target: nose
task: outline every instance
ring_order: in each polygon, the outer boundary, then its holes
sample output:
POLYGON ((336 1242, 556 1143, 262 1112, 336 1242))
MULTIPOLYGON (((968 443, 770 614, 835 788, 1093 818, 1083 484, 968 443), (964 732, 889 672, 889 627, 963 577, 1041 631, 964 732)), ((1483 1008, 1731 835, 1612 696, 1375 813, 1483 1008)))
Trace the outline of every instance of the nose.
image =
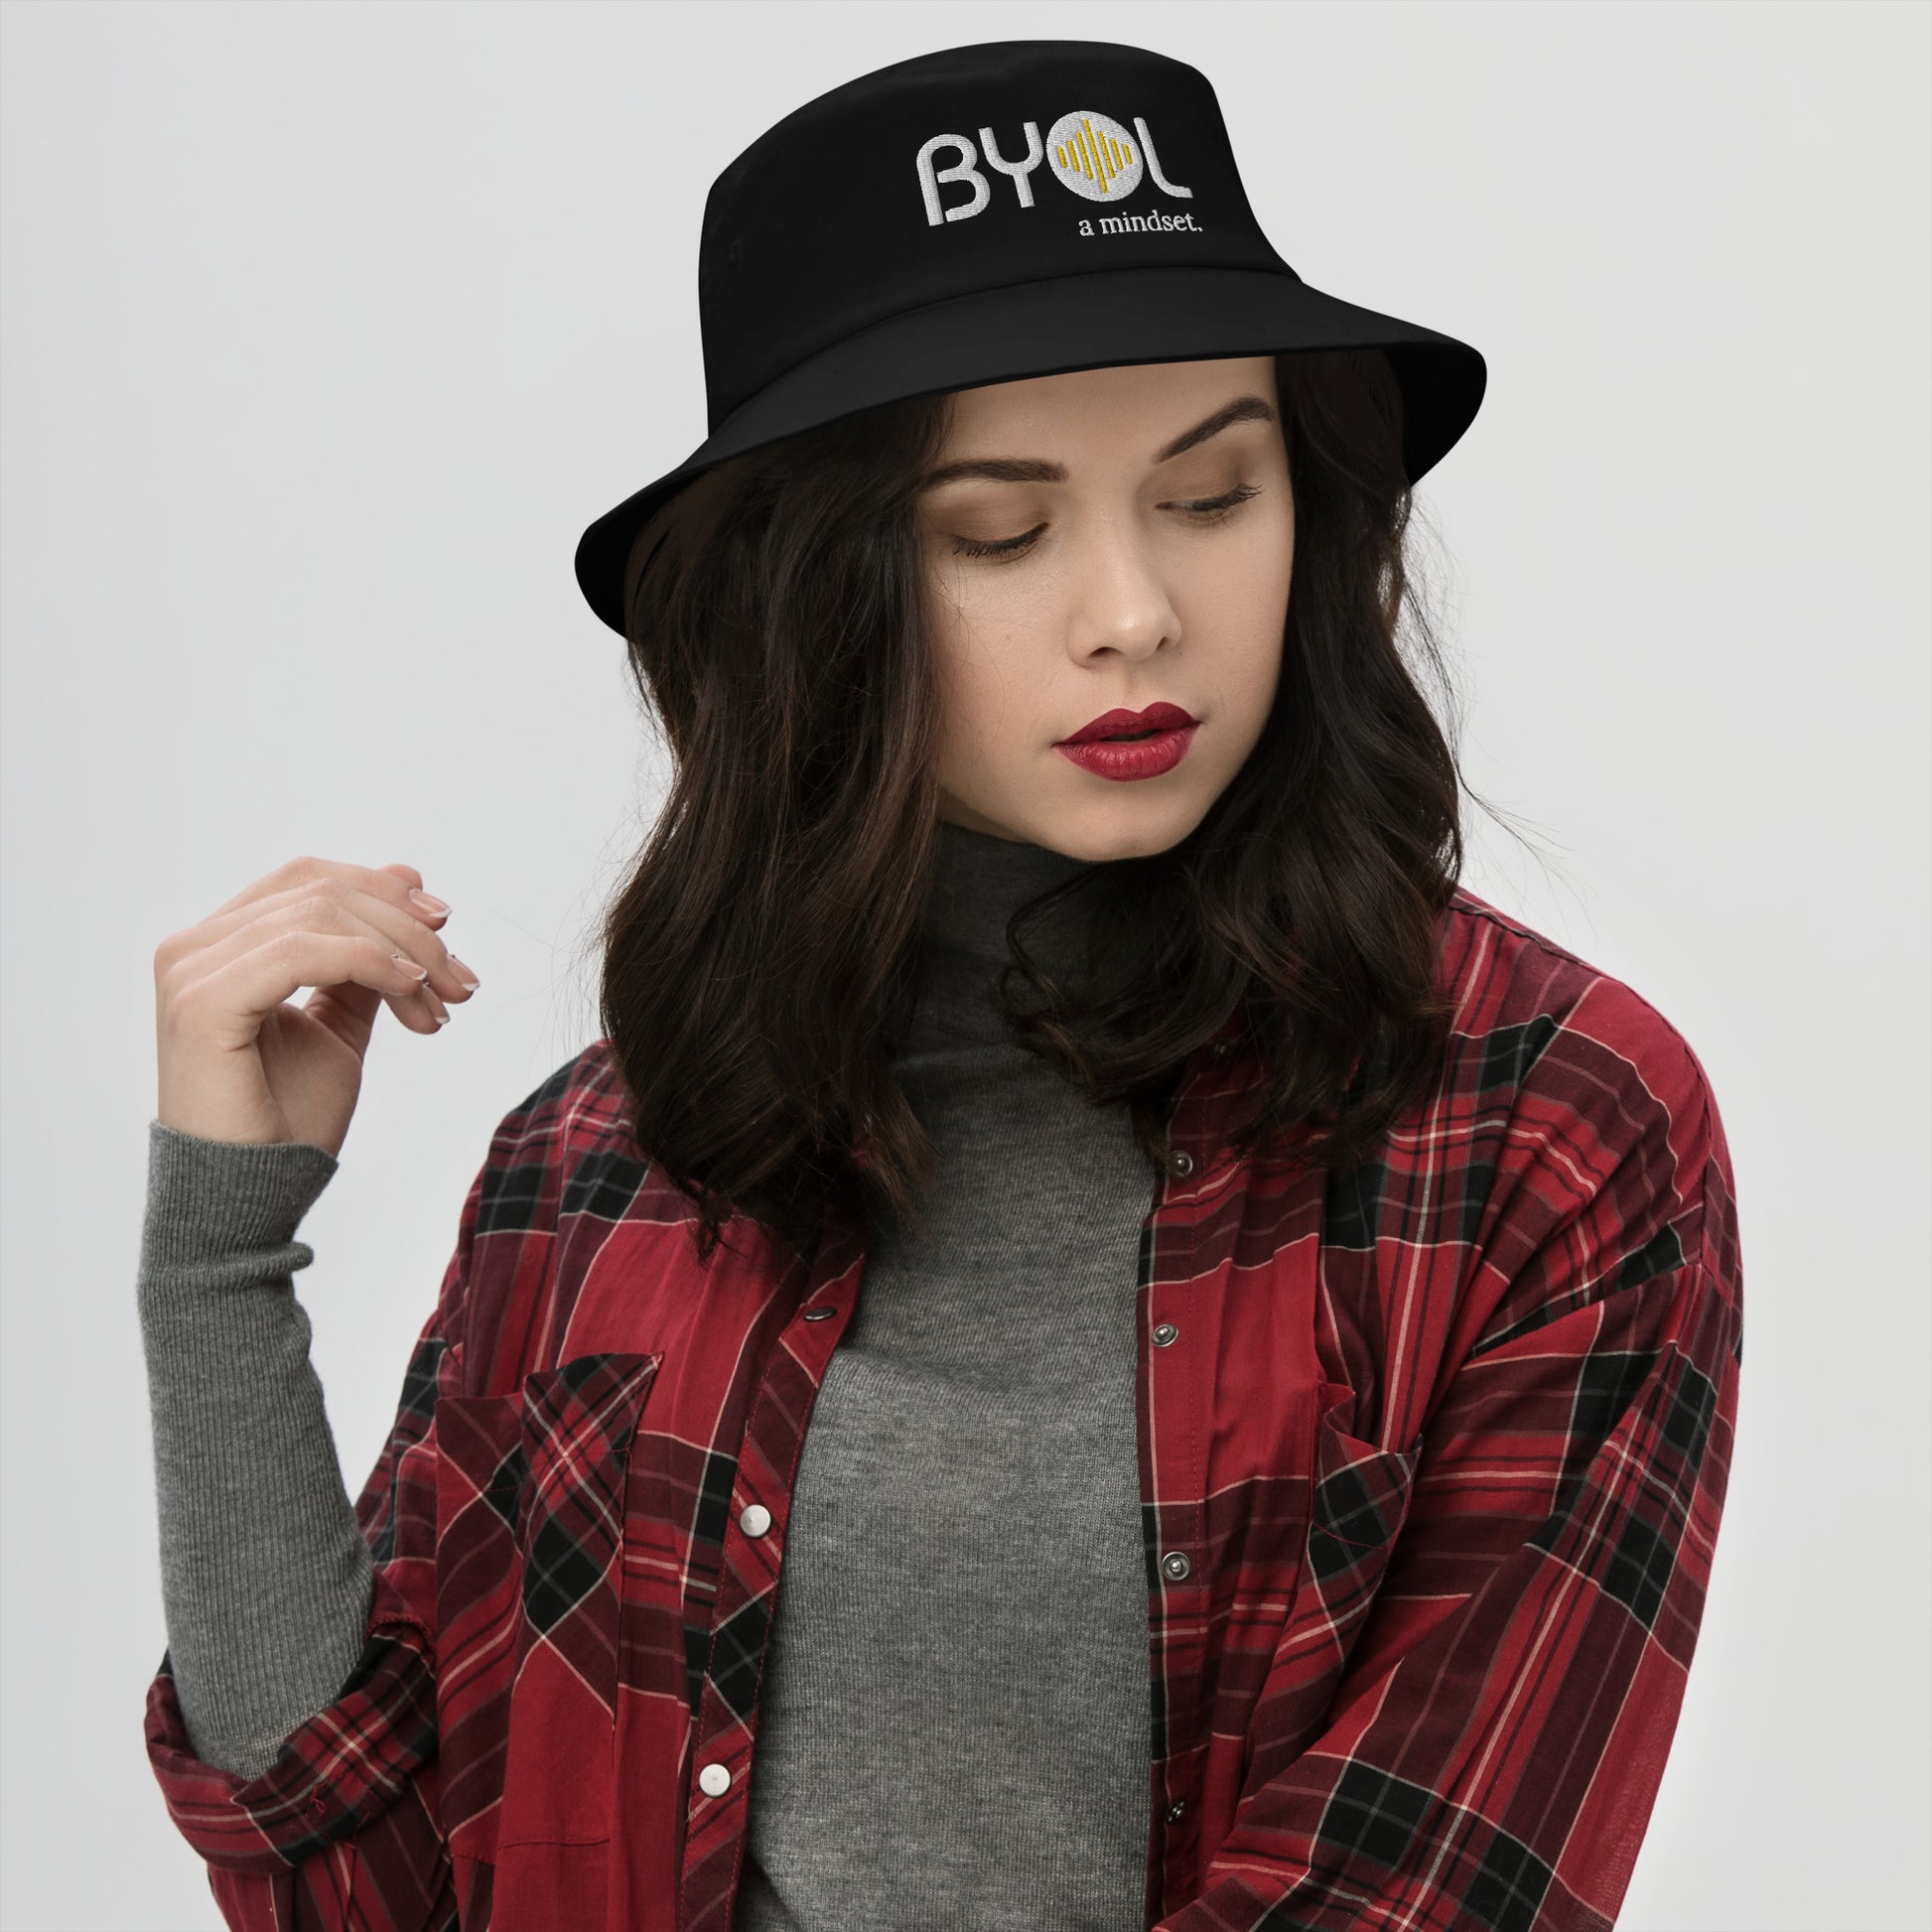
POLYGON ((1179 621, 1153 547, 1132 516, 1095 518, 1075 547, 1071 562, 1067 634, 1069 651, 1082 660, 1108 650, 1128 658, 1141 658, 1179 638, 1179 621))

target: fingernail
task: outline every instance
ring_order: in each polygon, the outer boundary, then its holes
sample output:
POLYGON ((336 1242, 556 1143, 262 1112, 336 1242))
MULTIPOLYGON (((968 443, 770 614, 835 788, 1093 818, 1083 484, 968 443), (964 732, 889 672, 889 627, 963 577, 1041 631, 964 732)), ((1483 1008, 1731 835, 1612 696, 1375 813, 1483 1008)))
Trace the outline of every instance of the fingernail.
POLYGON ((409 895, 410 899, 420 908, 431 913, 446 913, 452 908, 444 901, 421 891, 412 889, 409 895))
POLYGON ((460 983, 469 991, 476 991, 481 983, 464 962, 454 955, 449 955, 448 963, 460 983))

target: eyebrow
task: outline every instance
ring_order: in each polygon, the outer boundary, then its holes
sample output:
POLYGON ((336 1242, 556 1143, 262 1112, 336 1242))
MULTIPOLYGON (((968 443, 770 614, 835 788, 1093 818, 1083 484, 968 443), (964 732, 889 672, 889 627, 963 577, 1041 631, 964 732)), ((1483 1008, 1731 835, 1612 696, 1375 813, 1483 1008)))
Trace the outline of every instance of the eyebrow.
MULTIPOLYGON (((969 478, 1012 483, 1044 482, 1059 483, 1068 479, 1064 465, 1034 459, 989 458, 963 460, 938 466, 921 480, 921 490, 969 478)), ((1192 428, 1180 434, 1157 452, 1152 462, 1161 465, 1212 438, 1222 430, 1240 421, 1276 421, 1276 411, 1258 394, 1245 394, 1227 403, 1192 428)))

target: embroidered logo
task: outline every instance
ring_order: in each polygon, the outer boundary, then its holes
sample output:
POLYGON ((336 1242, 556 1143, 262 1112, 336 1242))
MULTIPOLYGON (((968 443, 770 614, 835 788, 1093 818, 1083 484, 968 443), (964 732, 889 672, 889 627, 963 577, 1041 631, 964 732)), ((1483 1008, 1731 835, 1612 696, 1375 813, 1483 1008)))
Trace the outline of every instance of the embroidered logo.
MULTIPOLYGON (((1026 151, 1023 158, 1009 159, 1002 153, 991 126, 979 127, 977 144, 965 134, 943 133, 927 139, 917 151, 916 168, 928 225, 967 219, 986 209, 992 199, 991 183, 979 163, 1012 180, 1020 207, 1035 207, 1031 176, 1046 160, 1053 174, 1069 191, 1087 201, 1117 203, 1132 195, 1146 176, 1165 194, 1175 199, 1192 199, 1192 189, 1170 181, 1163 172, 1146 119, 1135 116, 1132 135, 1120 122, 1094 110, 1075 110, 1058 117, 1042 142, 1036 122, 1023 123, 1026 151), (970 199, 951 207, 942 204, 941 186, 952 183, 970 184, 970 199), (950 166, 936 167, 936 156, 947 148, 954 154, 950 166)), ((1136 226, 1156 225, 1152 217, 1136 226)))
POLYGON ((1063 115, 1049 131, 1045 141, 1057 178, 1072 191, 1089 200, 1120 199, 1132 193, 1143 177, 1144 163, 1123 126, 1098 112, 1078 111, 1063 115))

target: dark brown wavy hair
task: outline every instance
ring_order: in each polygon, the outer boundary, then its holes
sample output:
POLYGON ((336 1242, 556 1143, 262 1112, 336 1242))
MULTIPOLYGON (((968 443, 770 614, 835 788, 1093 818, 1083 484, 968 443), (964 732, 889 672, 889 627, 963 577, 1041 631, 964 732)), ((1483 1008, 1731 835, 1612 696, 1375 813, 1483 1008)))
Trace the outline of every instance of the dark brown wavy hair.
MULTIPOLYGON (((672 756, 669 797, 601 927, 600 1022, 628 1101, 635 1146, 695 1204, 698 1254, 708 1259, 733 1213, 751 1215, 795 1254, 810 1254, 835 1191, 920 1227, 934 1150, 895 1079, 895 1052, 916 993, 918 933, 937 842, 939 700, 916 516, 919 482, 945 442, 952 400, 946 394, 879 408, 733 461, 688 487, 638 535, 624 591, 629 668, 672 756)), ((1016 910, 1001 990, 1015 1038, 1104 1105, 1125 1104, 1154 1173, 1165 1169, 1165 1129, 1183 1064, 1239 1011, 1260 1071, 1234 1147, 1335 1166, 1359 1161, 1442 1063, 1450 1009, 1436 985, 1437 926, 1463 866, 1458 763, 1397 641, 1406 608, 1422 658, 1446 686, 1441 650, 1409 570, 1400 391, 1379 350, 1278 355, 1275 375, 1295 508, 1296 547, 1279 687, 1264 736, 1195 830, 1167 852, 1093 866, 1016 910), (1091 894, 1086 973, 1058 984, 1025 946, 1032 919, 1070 894, 1091 894)))

